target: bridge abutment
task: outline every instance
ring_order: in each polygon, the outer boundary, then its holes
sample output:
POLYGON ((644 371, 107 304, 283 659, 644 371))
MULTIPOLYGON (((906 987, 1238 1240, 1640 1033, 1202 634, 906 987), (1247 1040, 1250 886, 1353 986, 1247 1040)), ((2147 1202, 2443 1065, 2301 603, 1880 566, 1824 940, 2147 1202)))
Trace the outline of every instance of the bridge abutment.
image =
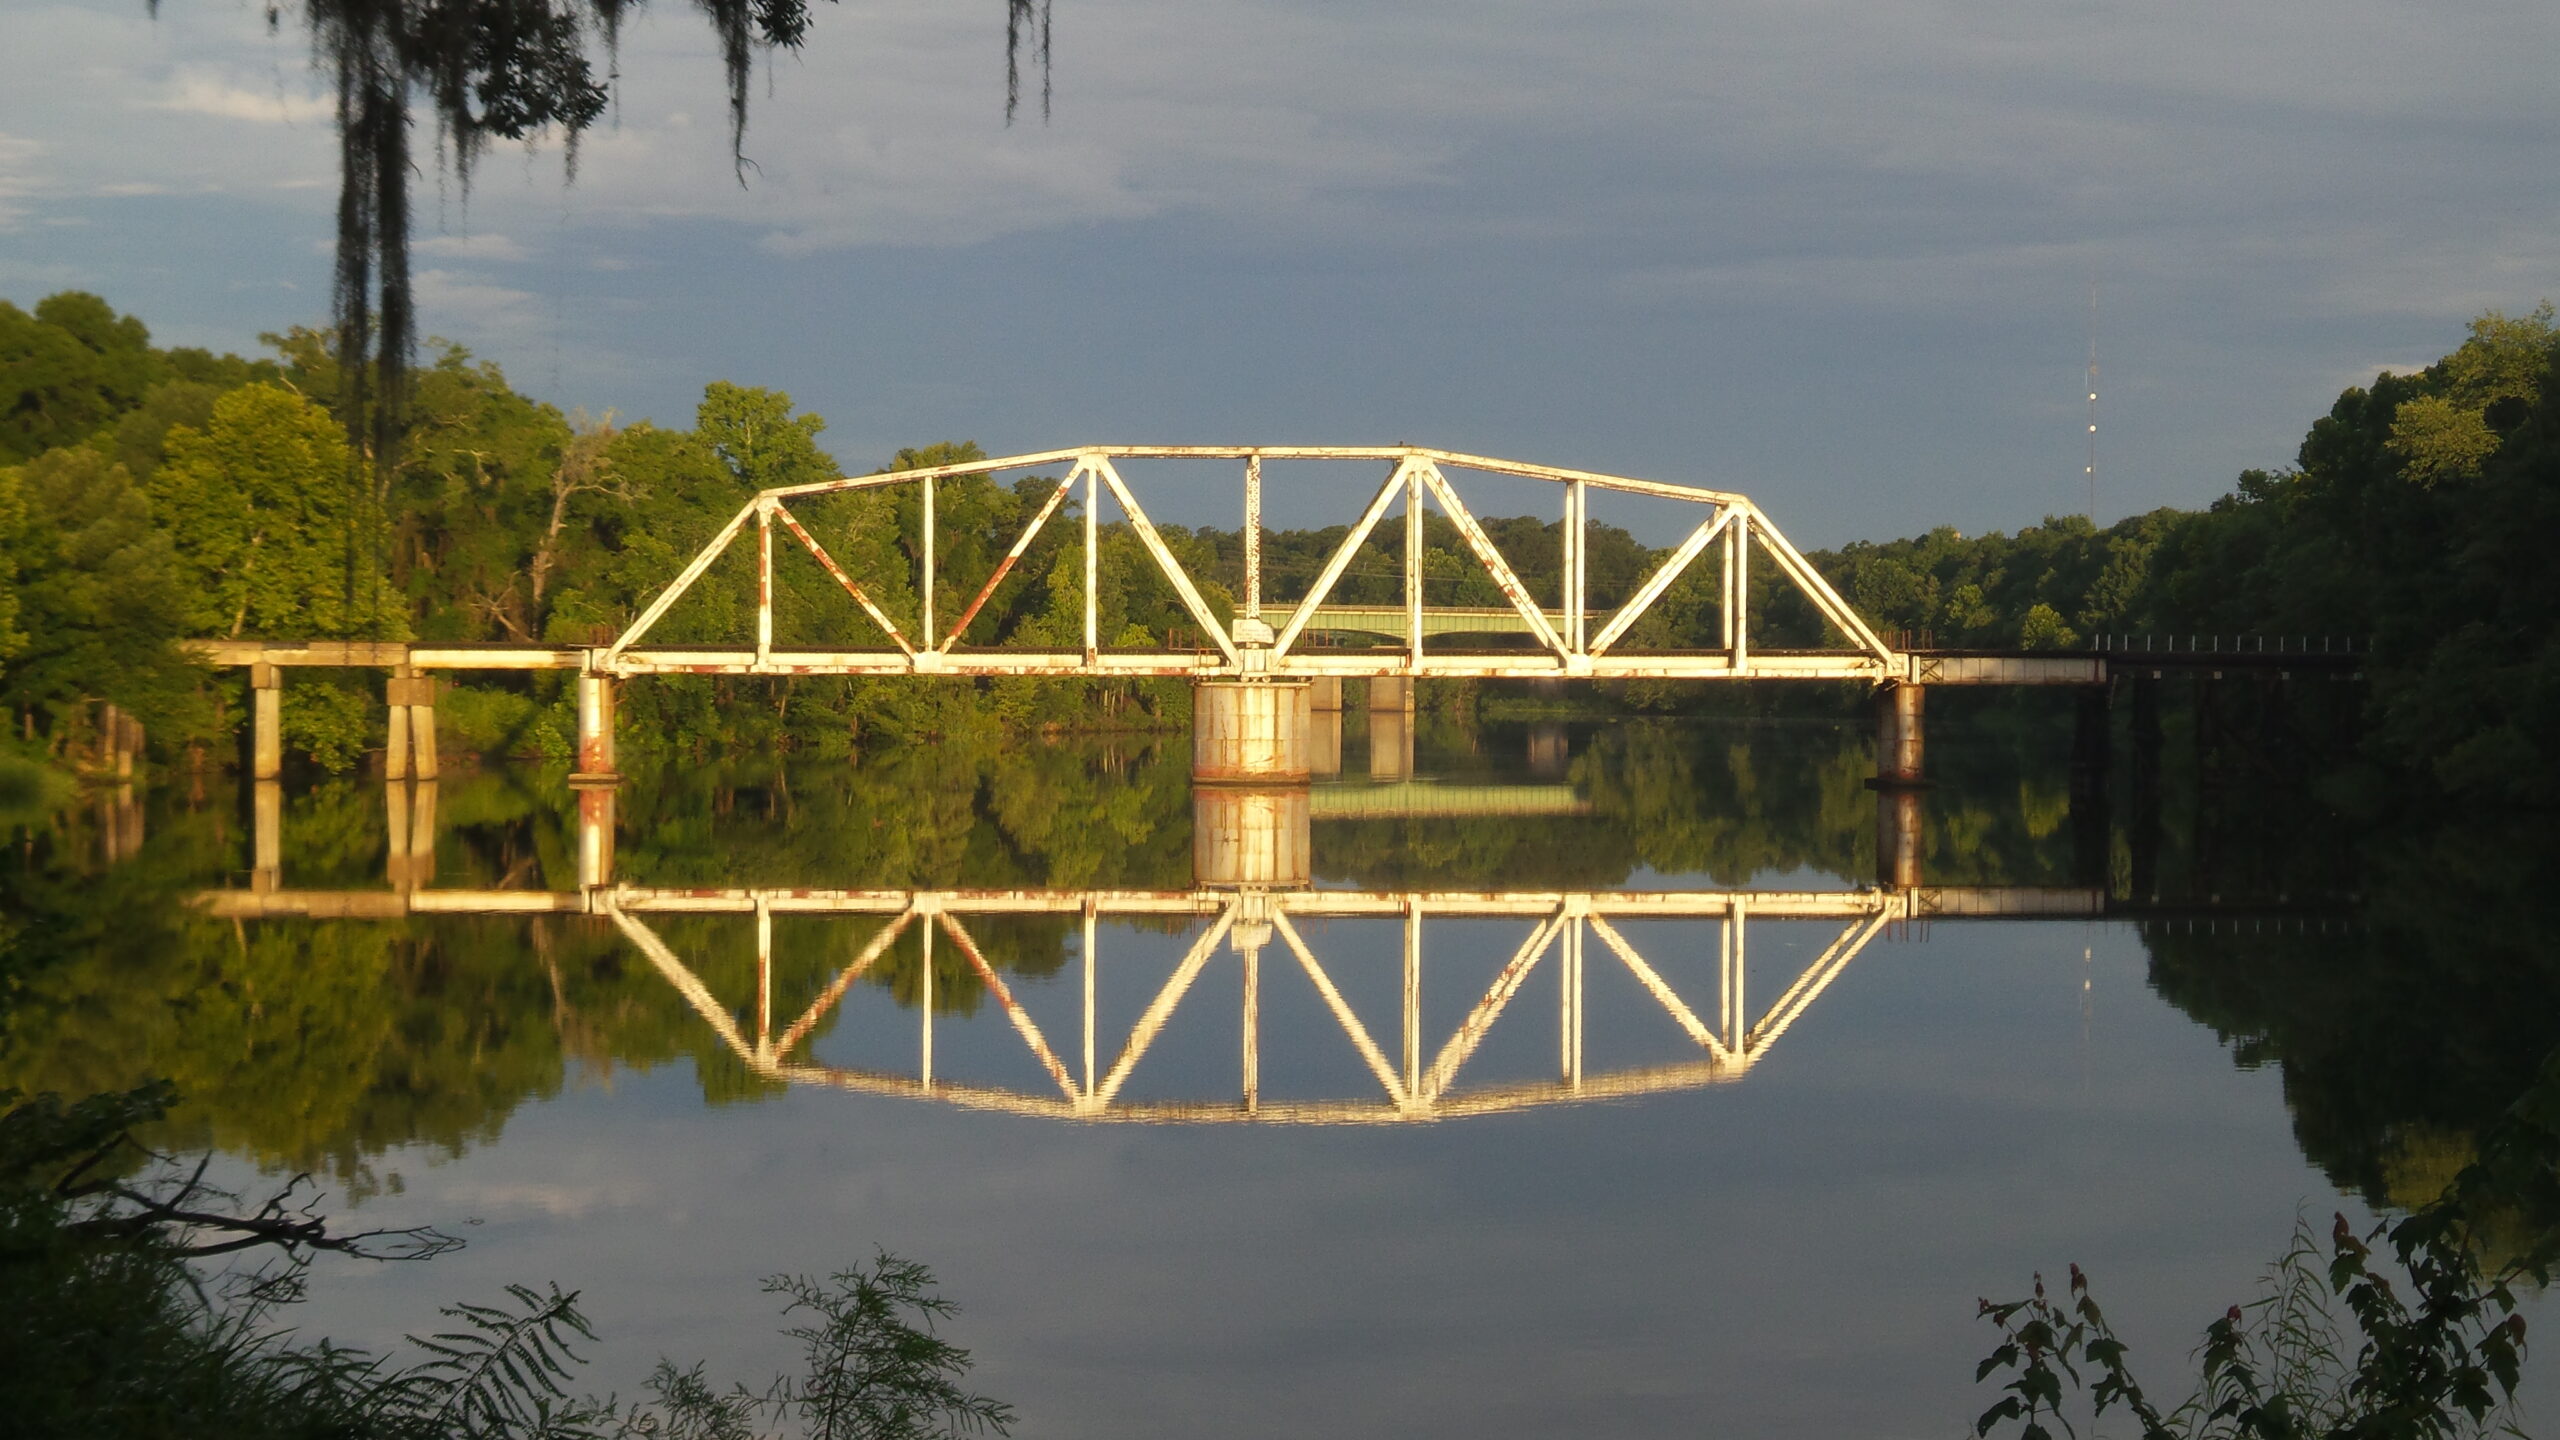
POLYGON ((1204 681, 1193 685, 1194 717, 1193 779, 1204 784, 1303 784, 1310 777, 1312 721, 1309 684, 1303 681, 1258 680, 1250 681, 1204 681))

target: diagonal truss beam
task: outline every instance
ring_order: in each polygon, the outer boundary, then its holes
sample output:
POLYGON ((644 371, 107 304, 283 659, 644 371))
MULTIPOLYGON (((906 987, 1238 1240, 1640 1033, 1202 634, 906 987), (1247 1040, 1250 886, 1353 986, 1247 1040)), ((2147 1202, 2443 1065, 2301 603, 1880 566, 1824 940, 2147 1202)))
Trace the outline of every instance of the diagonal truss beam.
POLYGON ((1331 557, 1275 639, 1272 649, 1274 659, 1287 654, 1348 566, 1358 550, 1390 508, 1396 498, 1406 490, 1410 473, 1417 462, 1408 459, 1393 469, 1361 517, 1331 557))
POLYGON ((1628 968, 1638 981, 1697 1044, 1721 1060, 1730 1060, 1731 1053, 1722 1042, 1605 917, 1592 915, 1587 918, 1591 928, 1628 968))
MULTIPOLYGON (((1232 664, 1240 661, 1226 621, 1214 615, 1179 561, 1174 557, 1127 486, 1107 458, 1095 457, 1088 463, 1120 503, 1134 531, 1195 620, 1232 664)), ((1089 595, 1088 604, 1096 599, 1089 595)))
POLYGON ((833 558, 778 499, 770 502, 773 513, 901 651, 911 657, 917 652, 891 619, 873 599, 833 558))
POLYGON ((1503 557, 1437 466, 1425 462, 1420 468, 1421 479, 1493 580, 1541 644, 1562 659, 1570 653, 1565 643, 1549 623, 1542 607, 1533 600, 1527 587, 1503 557))
POLYGON ((1063 504, 1076 481, 1087 473, 1080 464, 1059 482, 951 629, 935 649, 937 654, 948 654, 989 599, 1029 548, 1041 529, 1063 504))
POLYGON ((1301 965, 1345 1033, 1393 1103, 1400 1107, 1410 1106, 1414 1097, 1406 1090, 1398 1074, 1285 914, 1274 912, 1274 926, 1301 965))
POLYGON ((1130 1036, 1102 1083, 1092 1092, 1088 1102, 1097 1108, 1109 1105, 1144 1056, 1235 921, 1234 907, 1226 908, 1196 942, 1134 1026, 1130 1036))
POLYGON ((1596 656, 1606 653, 1678 578, 1703 549, 1742 514, 1737 506, 1727 505, 1702 522, 1617 611, 1588 646, 1590 655, 1596 656))
POLYGON ((943 930, 958 945, 984 985, 1010 1019, 1021 1038, 1071 1102, 1079 1097, 1077 1088, 1066 1067, 1054 1053, 1037 1024, 1012 993, 956 916, 944 910, 935 915, 943 930))
POLYGON ((850 962, 773 1045, 772 1055, 777 1061, 797 1047, 860 977, 866 973, 909 927, 917 912, 911 909, 898 915, 876 933, 854 960, 850 962))
POLYGON ((1424 1093, 1434 1098, 1446 1092, 1458 1071, 1472 1054, 1569 922, 1568 914, 1561 910, 1536 926, 1437 1056, 1424 1083, 1424 1093))

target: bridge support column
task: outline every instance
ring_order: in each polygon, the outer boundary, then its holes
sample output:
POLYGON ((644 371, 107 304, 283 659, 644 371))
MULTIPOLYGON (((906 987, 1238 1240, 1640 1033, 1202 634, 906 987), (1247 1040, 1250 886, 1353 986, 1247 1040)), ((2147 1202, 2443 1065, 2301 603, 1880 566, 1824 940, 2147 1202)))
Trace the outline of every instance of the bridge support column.
POLYGON ((1373 715, 1384 710, 1412 714, 1416 708, 1414 687, 1415 682, 1412 676, 1379 676, 1368 680, 1367 707, 1373 715))
POLYGON ((1308 684, 1300 680, 1203 681, 1194 685, 1194 741, 1192 775, 1195 782, 1256 784, 1303 783, 1310 774, 1310 736, 1312 728, 1308 684))
POLYGON ((617 793, 611 785, 594 785, 581 788, 578 796, 578 883, 583 890, 590 890, 611 885, 613 880, 617 816, 617 793))
POLYGON ((1311 713, 1309 762, 1310 774, 1314 777, 1338 777, 1343 771, 1344 720, 1342 712, 1338 709, 1330 710, 1317 709, 1311 713))
POLYGON ((1367 720, 1368 770, 1371 780, 1402 780, 1410 777, 1414 769, 1414 719, 1409 711, 1390 707, 1381 709, 1372 707, 1367 720))
POLYGON ((251 794, 252 864, 250 889, 257 893, 272 893, 281 887, 281 866, 282 791, 280 782, 271 779, 254 781, 251 794))
POLYGON ((1876 765, 1878 771, 1872 782, 1877 789, 1906 788, 1924 786, 1924 714, 1925 686, 1902 682, 1887 687, 1881 697, 1876 765))
POLYGON ((385 879, 396 890, 411 890, 431 883, 435 870, 435 844, 438 785, 430 779, 414 784, 397 779, 386 781, 385 792, 389 840, 385 879))
POLYGON ((281 738, 282 668, 270 664, 258 663, 250 666, 252 713, 251 774, 255 781, 272 781, 280 778, 282 753, 281 738))
POLYGON ((1556 780, 1565 778, 1569 774, 1570 754, 1568 733, 1564 725, 1557 722, 1541 722, 1530 727, 1527 738, 1527 763, 1531 775, 1539 779, 1556 780))
POLYGON ((1322 676, 1309 680, 1309 706, 1313 713, 1340 713, 1344 708, 1342 679, 1337 676, 1322 676))
POLYGON ((1925 834, 1922 790, 1913 786, 1880 787, 1877 797, 1877 872, 1880 883, 1893 889, 1913 889, 1924 884, 1925 834))
POLYGON ((608 673, 583 670, 577 679, 578 725, 576 768, 569 778, 573 785, 610 785, 619 783, 615 738, 618 679, 608 673))
POLYGON ((1304 786, 1245 786, 1219 785, 1194 789, 1194 879, 1197 886, 1211 888, 1304 888, 1311 883, 1310 791, 1304 786))
POLYGON ((432 780, 439 776, 434 707, 436 680, 416 675, 405 666, 397 668, 386 684, 389 720, 385 767, 387 778, 432 780))

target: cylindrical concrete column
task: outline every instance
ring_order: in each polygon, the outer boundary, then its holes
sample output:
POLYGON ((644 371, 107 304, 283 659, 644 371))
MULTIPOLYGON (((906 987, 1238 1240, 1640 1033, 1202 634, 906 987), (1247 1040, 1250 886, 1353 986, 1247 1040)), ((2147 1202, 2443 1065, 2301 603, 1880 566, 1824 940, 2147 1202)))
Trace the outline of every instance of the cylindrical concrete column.
MULTIPOLYGON (((396 700, 388 706, 387 734, 384 761, 386 779, 395 781, 407 779, 411 756, 410 734, 410 707, 396 700)), ((401 681, 396 679, 391 682, 396 696, 401 681)))
POLYGON ((252 748, 251 771, 253 780, 276 780, 281 774, 281 705, 282 671, 276 666, 260 663, 250 666, 252 698, 252 748))
POLYGON ((1343 682, 1339 676, 1321 676, 1309 680, 1310 710, 1316 713, 1339 712, 1344 708, 1343 695, 1343 682))
POLYGON ((1194 789, 1194 884, 1214 888, 1303 888, 1311 883, 1311 815, 1309 791, 1304 787, 1249 787, 1222 785, 1194 789))
POLYGON ((582 672, 577 680, 578 724, 576 769, 570 777, 573 783, 607 784, 619 781, 615 741, 615 691, 618 681, 608 673, 582 672))
POLYGON ((1877 866, 1880 883, 1896 889, 1916 888, 1922 884, 1925 837, 1921 790, 1912 786, 1880 788, 1877 798, 1877 866))
POLYGON ((432 776, 421 776, 412 788, 411 835, 409 846, 410 876, 415 885, 424 886, 432 882, 436 872, 437 815, 439 787, 432 776))
MULTIPOLYGON (((412 826, 409 810, 410 786, 398 777, 387 777, 384 789, 387 839, 386 880, 396 891, 412 888, 411 855, 412 826)), ((393 711, 395 740, 399 738, 403 707, 394 706, 393 711)))
POLYGON ((271 779, 252 783, 252 856, 251 890, 270 894, 280 888, 282 808, 281 783, 271 779))
POLYGON ((1391 707, 1382 709, 1372 707, 1367 718, 1368 772, 1372 780, 1402 780, 1410 777, 1414 769, 1414 719, 1409 711, 1391 707))
POLYGON ((1310 774, 1316 777, 1338 777, 1342 771, 1344 718, 1339 708, 1331 710, 1317 709, 1311 713, 1310 730, 1310 774))
POLYGON ((1415 711, 1415 682, 1412 676, 1391 675, 1374 677, 1368 681, 1367 707, 1373 713, 1391 711, 1409 714, 1415 711))
POLYGON ((434 680, 422 679, 418 682, 428 699, 411 707, 410 731, 412 747, 412 772, 419 780, 432 781, 439 777, 435 708, 432 699, 434 680))
POLYGON ((386 697, 391 713, 386 773, 391 779, 412 776, 423 780, 437 778, 434 702, 437 682, 431 677, 413 675, 404 667, 386 683, 386 697))
POLYGON ((1925 686, 1905 683, 1888 686, 1881 697, 1875 782, 1880 787, 1906 787, 1924 784, 1924 740, 1923 709, 1925 686))
POLYGON ((1194 685, 1194 745, 1192 774, 1195 781, 1217 783, 1304 782, 1310 774, 1310 734, 1309 685, 1303 681, 1203 681, 1194 685))
POLYGON ((598 785, 582 789, 578 796, 579 814, 578 878, 581 888, 603 887, 613 883, 616 818, 616 791, 610 786, 598 785))
POLYGON ((1541 779, 1562 779, 1569 773, 1570 757, 1568 734, 1563 723, 1543 722, 1530 726, 1527 739, 1527 757, 1530 774, 1541 779))

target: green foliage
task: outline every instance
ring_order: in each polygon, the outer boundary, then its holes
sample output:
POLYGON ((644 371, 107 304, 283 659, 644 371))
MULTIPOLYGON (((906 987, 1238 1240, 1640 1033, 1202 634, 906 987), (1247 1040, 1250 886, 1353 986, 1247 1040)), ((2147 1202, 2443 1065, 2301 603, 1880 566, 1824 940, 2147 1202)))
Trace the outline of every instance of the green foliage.
POLYGON ((2520 1432, 2511 1423, 2527 1324, 2517 1311, 2516 1274, 2486 1275, 2459 1242, 2428 1230, 2425 1215, 2361 1236, 2338 1215, 2324 1251, 2306 1225, 2298 1224, 2292 1246, 2270 1268, 2259 1299, 2229 1308, 2206 1328, 2196 1389, 2165 1412, 2150 1400, 2130 1369, 2128 1348, 2109 1326, 2078 1266, 2071 1267, 2068 1295, 2057 1301, 2038 1276, 2028 1299, 1979 1303, 1979 1315, 2000 1330, 2000 1341, 1976 1369, 1976 1382, 2007 1373, 2001 1397, 1975 1421, 1977 1437, 2014 1423, 2019 1440, 2051 1440, 2055 1425, 2076 1435, 2070 1420, 2083 1385, 2093 1418, 2121 1405, 2147 1440, 2426 1440, 2520 1432), (2372 1245, 2387 1233, 2393 1254, 2387 1274, 2372 1245))
POLYGON ((776 1380, 763 1397, 714 1391, 701 1374, 661 1361, 650 1383, 655 1405, 571 1395, 582 1343, 596 1338, 574 1292, 510 1284, 499 1302, 445 1306, 446 1329, 409 1337, 410 1357, 299 1340, 275 1318, 306 1293, 305 1258, 317 1250, 388 1259, 426 1259, 455 1243, 431 1230, 333 1234, 295 1180, 254 1210, 201 1184, 202 1172, 139 1149, 129 1137, 172 1105, 173 1087, 160 1083, 73 1100, 0 1091, 0 1320, 0 1411, 23 1433, 94 1436, 307 1437, 312 1440, 616 1440, 621 1436, 749 1440, 758 1415, 800 1419, 798 1433, 824 1440, 1006 1433, 1011 1408, 959 1388, 971 1356, 934 1333, 951 1310, 924 1268, 884 1252, 821 1283, 799 1276, 772 1276, 765 1289, 814 1319, 785 1333, 804 1347, 804 1372, 776 1380), (253 1269, 200 1277, 190 1260, 245 1253, 266 1257, 253 1269))
POLYGON ((774 1407, 795 1414, 811 1440, 922 1440, 986 1432, 1008 1434, 1013 1418, 1010 1406, 959 1388, 971 1364, 969 1353, 938 1337, 935 1326, 955 1308, 931 1291, 932 1277, 927 1268, 880 1251, 870 1266, 839 1271, 824 1285, 806 1276, 773 1276, 765 1282, 765 1292, 786 1297, 786 1314, 809 1312, 813 1321, 785 1332, 804 1346, 806 1379, 777 1388, 774 1407))
POLYGON ((179 558, 179 574, 196 604, 187 619, 197 635, 402 638, 407 629, 369 554, 350 551, 354 518, 344 442, 324 410, 279 385, 253 384, 227 393, 214 402, 206 429, 174 428, 166 436, 167 458, 152 485, 153 501, 179 558))

